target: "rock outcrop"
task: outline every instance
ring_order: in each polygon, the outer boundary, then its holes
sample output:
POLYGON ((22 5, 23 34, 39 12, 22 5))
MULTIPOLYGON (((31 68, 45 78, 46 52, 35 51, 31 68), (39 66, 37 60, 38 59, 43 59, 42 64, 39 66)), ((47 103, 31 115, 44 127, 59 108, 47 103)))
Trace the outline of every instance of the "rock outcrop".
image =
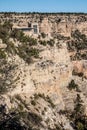
MULTIPOLYGON (((86 55, 87 43, 86 45, 87 40, 87 36, 85 35, 87 32, 87 15, 83 14, 53 14, 45 15, 47 14, 40 15, 42 14, 11 14, 8 16, 4 17, 5 13, 0 15, 2 29, 0 35, 0 129, 8 130, 70 130, 80 130, 80 128, 86 130, 87 122, 86 115, 87 117, 87 62, 86 55), (4 28, 3 23, 7 18, 13 22, 13 26, 27 27, 28 22, 33 23, 37 22, 40 34, 37 39, 25 35, 19 30, 4 28), (4 30, 6 37, 3 38, 2 30, 4 30), (74 30, 78 30, 76 31, 73 33, 74 30)), ((6 24, 9 25, 9 23, 6 24)))
MULTIPOLYGON (((71 32, 77 30, 78 28, 78 30, 86 35, 87 35, 87 15, 85 14, 52 14, 54 15, 48 14, 49 15, 43 14, 44 15, 36 14, 20 14, 22 15, 16 14, 11 14, 8 18, 8 15, 4 17, 4 15, 2 16, 1 14, 1 18, 0 18, 2 22, 6 20, 7 19, 11 21, 12 21, 14 28, 17 27, 24 28, 22 27, 26 28, 28 27, 28 23, 38 23, 38 27, 40 34, 43 33, 44 33, 48 36, 46 37, 52 38, 54 34, 60 34, 64 36, 69 36, 69 37, 71 36, 71 32)), ((28 31, 25 31, 26 34, 31 34, 30 32, 28 33, 28 31)))

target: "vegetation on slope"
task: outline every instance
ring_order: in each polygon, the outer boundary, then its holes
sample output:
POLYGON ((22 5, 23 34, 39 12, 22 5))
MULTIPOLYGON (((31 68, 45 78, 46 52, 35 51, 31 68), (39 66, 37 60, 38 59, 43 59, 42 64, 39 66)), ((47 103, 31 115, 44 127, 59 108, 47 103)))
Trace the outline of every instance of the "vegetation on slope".
POLYGON ((71 33, 71 37, 72 37, 70 41, 67 43, 68 49, 70 52, 76 52, 75 55, 71 56, 71 60, 77 60, 75 59, 79 60, 83 59, 87 59, 87 50, 86 52, 87 48, 87 36, 86 35, 81 33, 79 30, 75 30, 75 31, 71 33))
POLYGON ((4 52, 7 52, 8 55, 8 53, 13 54, 17 54, 22 58, 28 63, 30 63, 31 60, 32 62, 32 57, 37 58, 39 57, 39 49, 36 49, 35 47, 37 44, 37 40, 33 38, 28 37, 30 36, 25 36, 23 32, 19 30, 15 29, 12 30, 12 24, 8 21, 1 25, 0 26, 1 30, 0 28, 0 38, 2 39, 3 43, 4 43, 8 46, 6 48, 2 54, 2 50, 0 50, 0 55, 1 57, 5 57, 5 53, 4 52), (19 44, 17 48, 14 43, 8 40, 11 38, 13 38, 15 42, 15 40, 16 40, 20 42, 20 46, 19 44))
POLYGON ((75 130, 87 130, 87 117, 84 112, 84 108, 83 103, 79 94, 77 94, 77 98, 76 98, 74 110, 71 115, 71 119, 73 122, 73 126, 75 130))

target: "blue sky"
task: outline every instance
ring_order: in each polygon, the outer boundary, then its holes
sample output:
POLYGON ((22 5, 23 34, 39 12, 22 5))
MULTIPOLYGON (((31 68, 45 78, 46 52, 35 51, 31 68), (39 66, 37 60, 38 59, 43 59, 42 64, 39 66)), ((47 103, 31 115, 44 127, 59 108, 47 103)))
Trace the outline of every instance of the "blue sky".
POLYGON ((5 11, 10 12, 8 11, 15 12, 13 11, 20 12, 83 12, 87 13, 87 0, 0 0, 0 12, 5 11))

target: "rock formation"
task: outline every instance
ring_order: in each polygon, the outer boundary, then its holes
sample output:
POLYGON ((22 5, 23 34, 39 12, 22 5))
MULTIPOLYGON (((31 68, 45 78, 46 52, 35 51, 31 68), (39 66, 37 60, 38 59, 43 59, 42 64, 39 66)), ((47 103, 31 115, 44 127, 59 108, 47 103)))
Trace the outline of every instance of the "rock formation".
POLYGON ((87 128, 87 83, 87 56, 86 52, 87 44, 87 38, 86 34, 87 28, 86 23, 87 25, 87 15, 85 14, 40 14, 12 14, 8 15, 0 14, 1 25, 0 36, 0 118, 1 116, 0 123, 0 128, 6 130, 67 130, 86 130, 87 128), (37 21, 40 34, 37 39, 28 36, 19 30, 15 30, 13 27, 12 31, 9 26, 9 19, 13 24, 14 27, 18 26, 23 27, 27 26, 28 21, 33 23, 37 21), (5 21, 7 18, 8 22, 5 21), (45 37, 42 36, 45 34, 45 37))

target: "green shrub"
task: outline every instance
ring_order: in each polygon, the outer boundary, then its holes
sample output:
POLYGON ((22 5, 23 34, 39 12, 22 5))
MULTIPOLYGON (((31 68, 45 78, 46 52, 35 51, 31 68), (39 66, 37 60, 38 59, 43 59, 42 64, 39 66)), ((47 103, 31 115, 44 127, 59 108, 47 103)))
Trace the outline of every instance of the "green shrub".
POLYGON ((77 94, 77 97, 76 97, 74 110, 76 115, 78 115, 78 113, 82 114, 84 114, 84 111, 82 104, 83 103, 79 94, 77 94), (83 112, 82 112, 82 111, 83 111, 83 112), (80 113, 80 112, 81 112, 81 113, 80 113))
POLYGON ((1 83, 0 88, 0 94, 3 94, 7 92, 7 88, 4 82, 3 81, 2 82, 0 78, 1 83))
POLYGON ((5 50, 4 52, 1 48, 0 51, 0 59, 5 59, 6 57, 5 50))
POLYGON ((15 30, 12 30, 11 35, 12 38, 14 38, 23 43, 28 43, 30 46, 37 45, 37 40, 31 37, 24 35, 23 31, 17 29, 13 29, 15 30))
POLYGON ((68 86, 68 89, 72 90, 73 89, 77 89, 78 87, 78 85, 74 82, 76 81, 72 80, 71 81, 68 86))
POLYGON ((35 100, 31 100, 31 103, 34 107, 36 105, 36 101, 35 100))
POLYGON ((82 123, 81 122, 77 122, 76 126, 77 130, 84 130, 84 127, 82 123))
POLYGON ((47 44, 47 42, 45 41, 39 41, 40 44, 44 46, 48 45, 47 44))
POLYGON ((12 29, 11 36, 11 37, 16 39, 21 42, 21 41, 26 40, 24 38, 24 34, 21 30, 15 29, 13 31, 12 29))
POLYGON ((29 36, 29 41, 28 41, 30 46, 33 46, 38 44, 37 40, 33 38, 30 38, 29 36))
POLYGON ((29 121, 33 123, 33 125, 40 125, 41 120, 42 122, 42 117, 41 116, 36 114, 36 113, 29 112, 28 115, 28 117, 27 117, 29 121))
POLYGON ((46 36, 46 35, 43 31, 41 34, 42 38, 45 38, 46 36))
POLYGON ((50 103, 51 107, 54 108, 55 106, 55 105, 49 96, 47 96, 46 99, 46 101, 50 103))
POLYGON ((8 53, 15 54, 17 53, 17 50, 14 44, 14 43, 8 41, 7 43, 6 41, 7 48, 6 46, 6 50, 8 53))
POLYGON ((47 44, 52 47, 53 45, 54 47, 55 42, 52 38, 51 40, 47 41, 47 44))
POLYGON ((79 30, 75 30, 75 31, 71 33, 72 40, 67 43, 68 49, 70 51, 75 51, 79 52, 79 51, 87 48, 87 36, 86 35, 81 33, 79 30))
POLYGON ((34 99, 39 99, 39 94, 34 93, 36 94, 34 94, 34 99))
POLYGON ((79 73, 74 71, 73 69, 72 74, 73 75, 77 75, 75 76, 83 77, 84 76, 83 72, 79 72, 79 73))
MULTIPOLYGON (((34 94, 34 99, 37 99, 40 97, 41 98, 42 98, 50 104, 53 109, 55 106, 55 105, 52 100, 48 95, 46 97, 43 92, 43 94, 39 93, 38 94, 34 94)), ((35 101, 36 100, 34 100, 34 101, 35 101)))
POLYGON ((75 130, 87 130, 87 116, 85 114, 85 110, 83 105, 83 101, 82 101, 80 96, 78 93, 75 101, 74 111, 70 114, 71 121, 72 120, 73 121, 73 125, 72 125, 75 130))
POLYGON ((30 63, 32 62, 32 58, 39 58, 39 49, 34 48, 29 46, 29 44, 24 43, 20 45, 19 44, 18 51, 18 55, 29 64, 30 63))
POLYGON ((19 94, 16 94, 15 97, 16 99, 22 101, 22 100, 19 94))
POLYGON ((5 21, 4 24, 0 25, 0 37, 3 41, 4 43, 9 39, 12 28, 12 25, 9 21, 5 21))

